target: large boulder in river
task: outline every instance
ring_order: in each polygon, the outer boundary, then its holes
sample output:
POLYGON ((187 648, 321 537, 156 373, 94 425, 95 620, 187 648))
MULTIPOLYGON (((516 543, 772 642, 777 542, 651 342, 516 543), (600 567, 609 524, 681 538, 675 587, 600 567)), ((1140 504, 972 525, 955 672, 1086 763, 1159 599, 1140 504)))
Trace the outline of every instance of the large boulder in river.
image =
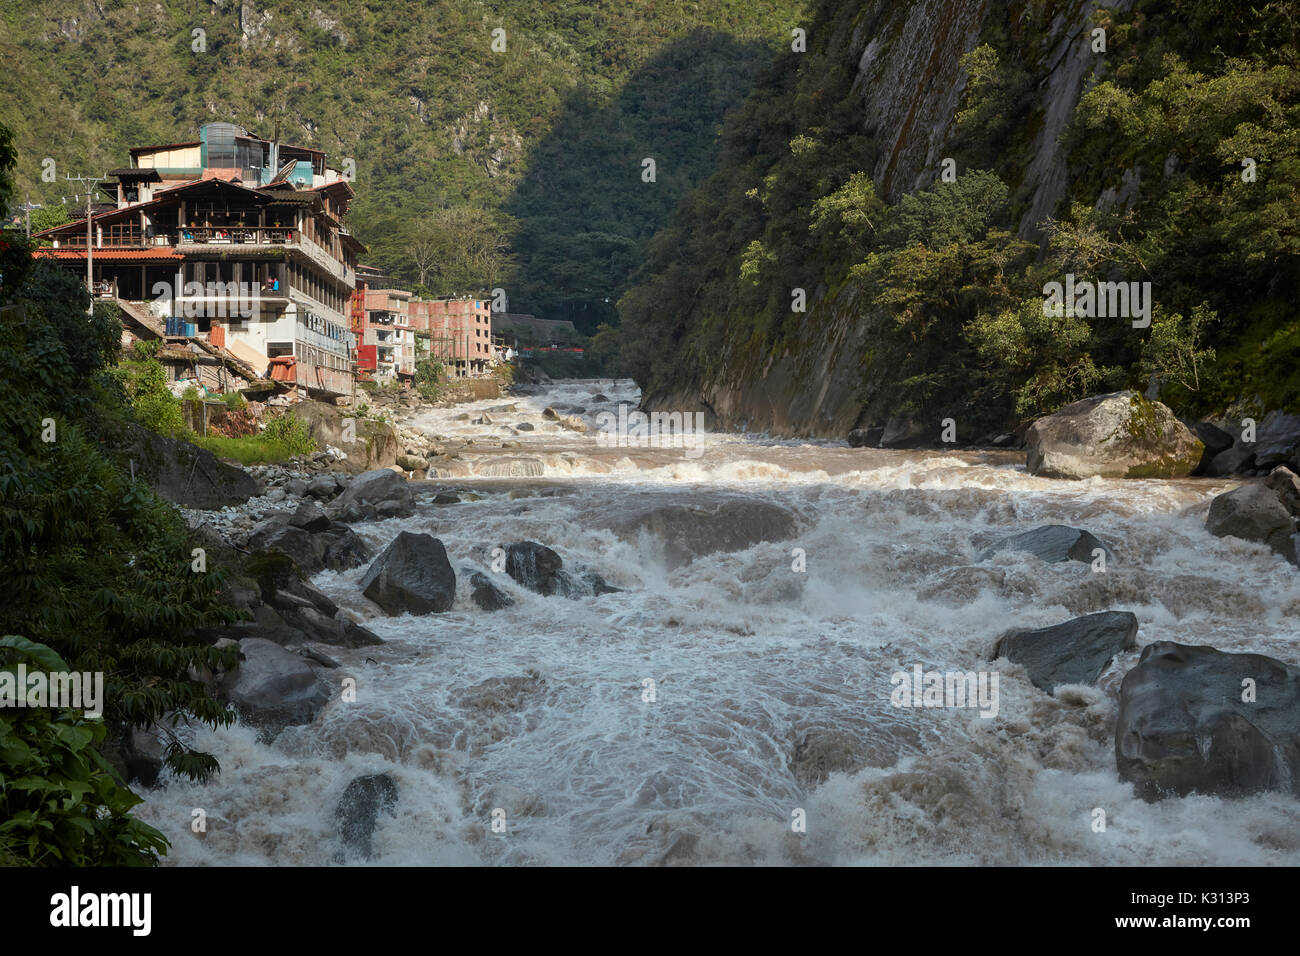
POLYGON ((243 469, 221 462, 210 452, 183 440, 164 437, 131 422, 127 427, 124 444, 117 451, 126 468, 151 486, 160 496, 174 504, 193 509, 214 509, 241 504, 259 493, 256 480, 243 469))
POLYGON ((225 675, 220 681, 220 696, 232 705, 244 722, 260 729, 264 737, 273 737, 286 726, 310 723, 329 699, 331 692, 329 686, 320 678, 317 668, 305 659, 269 641, 257 638, 247 638, 240 642, 240 663, 237 669, 225 675))
POLYGON ((1189 476, 1200 464, 1204 445, 1165 405, 1146 399, 1131 390, 1086 398, 1034 422, 1026 436, 1028 472, 1037 476, 1072 479, 1095 478, 1168 478, 1189 476))
POLYGON ((1028 552, 1051 564, 1069 560, 1090 563, 1095 559, 1094 551, 1101 549, 1105 554, 1107 562, 1113 558, 1111 551, 1102 541, 1087 531, 1063 525, 1046 525, 999 540, 982 551, 976 560, 983 561, 1002 551, 1015 551, 1028 552))
POLYGON ((1105 611, 1086 615, 1059 624, 1037 629, 1013 629, 1002 634, 994 644, 990 659, 1005 658, 1025 666, 1032 684, 1049 693, 1061 684, 1094 684, 1118 652, 1135 648, 1138 623, 1136 616, 1130 612, 1105 611))
POLYGON ((480 608, 487 611, 494 611, 503 609, 514 605, 516 601, 510 595, 495 585, 487 574, 470 567, 462 567, 461 573, 468 576, 471 589, 471 597, 475 604, 480 608))
POLYGON ((598 573, 586 568, 578 568, 574 574, 565 569, 561 557, 553 550, 535 541, 514 542, 506 548, 506 573, 523 587, 545 596, 557 595, 573 599, 617 592, 621 590, 608 584, 598 573))
POLYGON ((671 494, 649 493, 627 496, 618 511, 601 523, 625 541, 634 541, 646 536, 653 548, 661 552, 667 568, 674 569, 710 553, 744 551, 759 543, 789 540, 797 534, 798 524, 794 513, 781 505, 757 497, 723 494, 699 496, 690 504, 682 504, 679 497, 671 494))
POLYGON ((1294 562, 1297 558, 1291 537, 1295 532, 1295 520, 1279 492, 1263 483, 1250 483, 1215 497, 1211 502, 1206 523, 1206 529, 1217 537, 1232 536, 1269 545, 1272 550, 1294 562))
POLYGON ((360 583, 364 596, 379 605, 389 615, 445 612, 451 608, 455 600, 456 578, 443 543, 430 535, 403 531, 373 562, 360 583))
POLYGON ((1157 641, 1144 649, 1138 664, 1124 677, 1120 692, 1115 741, 1117 769, 1121 778, 1134 783, 1140 796, 1148 800, 1193 793, 1231 797, 1284 788, 1300 798, 1300 669, 1263 655, 1227 653, 1208 647, 1157 641))
POLYGON ((366 520, 393 517, 406 517, 414 514, 415 506, 414 497, 409 484, 402 475, 388 468, 382 468, 366 472, 355 477, 331 505, 335 513, 345 521, 366 520))
POLYGON ((335 819, 341 841, 346 848, 357 852, 365 859, 372 855, 371 841, 381 813, 391 813, 398 800, 397 787, 391 776, 385 773, 357 777, 352 780, 344 791, 335 809, 335 819))

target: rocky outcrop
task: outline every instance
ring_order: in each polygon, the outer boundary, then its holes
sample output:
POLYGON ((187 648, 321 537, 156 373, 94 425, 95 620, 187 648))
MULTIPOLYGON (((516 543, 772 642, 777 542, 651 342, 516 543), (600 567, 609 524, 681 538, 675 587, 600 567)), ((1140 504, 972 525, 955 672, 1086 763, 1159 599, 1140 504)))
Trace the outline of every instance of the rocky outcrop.
POLYGON ((310 641, 338 646, 357 647, 379 644, 383 641, 368 629, 358 624, 322 592, 306 581, 302 570, 291 557, 275 551, 252 554, 242 564, 240 576, 233 585, 240 593, 226 595, 232 604, 249 612, 254 619, 238 623, 214 636, 245 637, 260 637, 285 646, 293 646, 310 641), (256 590, 248 595, 242 584, 244 580, 256 590))
POLYGON ((1135 648, 1138 623, 1136 616, 1129 612, 1105 611, 1079 617, 1059 624, 1037 629, 1012 629, 997 637, 989 659, 1004 658, 1025 666, 1032 684, 1049 693, 1061 684, 1094 684, 1118 652, 1135 648))
POLYGON ((365 597, 379 605, 388 615, 433 613, 449 611, 455 600, 456 579, 443 543, 430 535, 403 531, 373 562, 363 578, 360 585, 365 597))
POLYGON ((1044 477, 1074 479, 1094 477, 1113 478, 1168 478, 1189 476, 1200 464, 1204 445, 1165 405, 1145 399, 1130 390, 1086 398, 1034 422, 1026 434, 1027 468, 1031 474, 1044 477))
POLYGON ((370 419, 357 417, 351 410, 315 401, 303 401, 294 407, 294 414, 306 422, 319 447, 333 446, 345 452, 349 463, 358 471, 372 470, 393 465, 401 450, 398 434, 391 424, 370 419))
POLYGON ((1088 563, 1095 561, 1094 553, 1098 548, 1103 551, 1108 562, 1114 558, 1106 544, 1087 531, 1063 525, 1046 525, 1002 539, 982 551, 976 560, 983 561, 1002 551, 1014 551, 1029 552, 1046 562, 1053 563, 1070 560, 1088 563))
POLYGON ((1121 779, 1132 782, 1140 796, 1148 800, 1195 793, 1234 797, 1283 788, 1300 798, 1300 669, 1264 655, 1224 653, 1209 647, 1160 642, 1145 647, 1138 664, 1126 675, 1121 685, 1115 742, 1117 770, 1121 779))
POLYGON ((219 684, 219 695, 234 707, 244 722, 258 728, 264 738, 272 738, 287 726, 310 723, 329 699, 331 691, 312 663, 270 641, 258 638, 247 638, 240 642, 240 662, 237 668, 223 677, 219 684))
POLYGON ((214 509, 241 504, 258 493, 257 483, 245 470, 218 460, 212 453, 183 440, 164 437, 133 423, 127 426, 125 445, 117 451, 129 470, 147 483, 162 497, 175 504, 194 509, 214 509))

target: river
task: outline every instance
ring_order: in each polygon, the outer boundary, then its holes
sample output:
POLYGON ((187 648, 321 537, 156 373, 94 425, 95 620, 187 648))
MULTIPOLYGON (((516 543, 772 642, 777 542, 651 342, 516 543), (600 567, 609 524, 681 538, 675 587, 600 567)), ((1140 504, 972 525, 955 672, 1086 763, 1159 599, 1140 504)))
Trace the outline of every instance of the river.
POLYGON ((1261 545, 1212 537, 1202 527, 1209 499, 1233 483, 1220 480, 1067 482, 1027 476, 1022 452, 894 451, 739 435, 708 435, 703 449, 606 447, 598 441, 595 415, 639 398, 632 382, 561 382, 535 394, 423 412, 409 423, 452 441, 474 437, 449 475, 424 482, 428 490, 458 489, 466 501, 423 506, 416 517, 355 525, 376 553, 403 529, 441 538, 454 564, 490 570, 494 548, 530 538, 603 575, 619 592, 575 600, 533 594, 498 576, 517 603, 492 614, 474 605, 462 574, 454 610, 440 615, 386 617, 358 593, 363 569, 317 574, 313 582, 388 642, 379 648, 324 648, 358 684, 357 702, 334 701, 308 726, 289 728, 269 745, 241 726, 193 734, 193 743, 216 754, 223 771, 207 786, 171 778, 147 793, 139 815, 170 837, 172 865, 318 865, 340 860, 333 809, 349 780, 385 772, 398 784, 398 803, 374 833, 372 865, 512 864, 1069 864, 1102 865, 1300 864, 1300 802, 1279 792, 1230 801, 1198 796, 1145 803, 1116 776, 1113 731, 1118 683, 1139 652, 1121 653, 1096 685, 1042 693, 1016 664, 985 661, 994 637, 1010 626, 1040 627, 1096 610, 1132 610, 1140 620, 1139 646, 1164 639, 1296 660, 1300 637, 1300 574, 1261 545), (996 671, 1000 697, 996 717, 961 708, 892 707, 891 674, 925 670, 996 671), (1110 545, 1115 557, 1102 573, 1083 563, 1046 564, 1024 553, 1001 553, 971 571, 981 546, 1046 522, 1085 527, 1110 545), (702 553, 728 537, 687 517, 629 534, 628 519, 673 504, 733 508, 740 533, 778 508, 793 515, 793 536, 736 550, 702 553), (541 416, 546 406, 581 415, 593 429, 579 434, 541 416), (190 831, 195 807, 207 813, 207 833, 190 831), (1105 810, 1105 832, 1093 828, 1097 807, 1105 810))

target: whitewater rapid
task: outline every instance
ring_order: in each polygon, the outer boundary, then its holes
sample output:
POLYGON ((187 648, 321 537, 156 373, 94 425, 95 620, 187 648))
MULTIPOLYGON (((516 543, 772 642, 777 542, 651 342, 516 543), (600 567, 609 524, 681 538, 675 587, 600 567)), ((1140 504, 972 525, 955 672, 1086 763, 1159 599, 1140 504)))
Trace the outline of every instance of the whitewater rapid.
POLYGON ((710 435, 702 455, 689 459, 680 448, 614 448, 598 445, 595 416, 639 397, 631 382, 563 382, 542 392, 421 413, 412 425, 447 442, 475 441, 425 491, 459 490, 460 504, 423 504, 415 517, 355 525, 376 554, 403 529, 441 538, 460 579, 455 608, 441 615, 386 617, 358 592, 364 568, 318 574, 313 582, 388 643, 354 650, 321 647, 343 665, 325 676, 357 679, 358 701, 333 700, 309 726, 289 728, 269 744, 244 727, 193 732, 192 743, 218 756, 222 773, 206 786, 165 776, 137 813, 171 839, 170 864, 326 865, 340 859, 334 809, 346 784, 361 774, 388 773, 398 786, 398 803, 374 833, 372 865, 521 864, 1082 864, 1095 865, 1300 864, 1300 802, 1280 792, 1230 801, 1197 796, 1145 804, 1115 774, 1113 731, 1118 683, 1146 644, 1165 639, 1300 661, 1300 574, 1264 546, 1208 535, 1203 526, 1209 499, 1232 484, 1221 480, 1056 482, 1026 475, 1022 453, 887 451, 750 436, 710 435), (985 660, 994 638, 1009 626, 1039 627, 1107 608, 1132 611, 1139 618, 1138 650, 1121 654, 1094 687, 1038 691, 1017 664, 985 660), (737 500, 779 505, 796 518, 793 538, 676 561, 655 534, 619 534, 619 518, 650 502, 706 506, 737 500), (549 545, 570 565, 587 565, 622 591, 591 598, 542 597, 493 576, 517 603, 490 613, 473 604, 462 566, 490 572, 494 548, 527 538, 549 545), (1000 711, 990 720, 971 710, 893 708, 890 675, 920 665, 934 670, 997 671, 1000 711), (1004 551, 985 563, 1001 580, 968 570, 984 544, 1047 522, 1086 527, 1115 551, 1106 571, 1004 551), (547 406, 583 418, 594 430, 579 434, 541 416, 547 406), (207 813, 207 833, 190 831, 195 807, 207 813), (1106 831, 1093 830, 1094 809, 1106 810, 1106 831), (504 811, 505 833, 493 832, 493 811, 504 811))

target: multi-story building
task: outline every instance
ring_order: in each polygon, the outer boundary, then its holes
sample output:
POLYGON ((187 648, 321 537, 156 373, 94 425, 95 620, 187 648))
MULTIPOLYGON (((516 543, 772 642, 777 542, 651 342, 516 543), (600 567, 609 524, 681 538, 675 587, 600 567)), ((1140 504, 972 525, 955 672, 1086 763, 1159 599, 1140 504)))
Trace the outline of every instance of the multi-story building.
POLYGON ((443 364, 453 376, 463 377, 485 373, 494 361, 490 303, 486 300, 470 299, 446 299, 426 300, 414 299, 408 305, 410 328, 423 335, 427 343, 428 353, 443 364))
POLYGON ((340 172, 327 166, 324 152, 260 139, 231 123, 203 125, 198 141, 132 148, 131 167, 113 170, 116 206, 37 235, 53 244, 35 251, 85 275, 89 253, 95 295, 113 298, 122 306, 129 332, 174 341, 197 340, 210 347, 223 348, 261 374, 328 396, 353 392, 349 311, 361 245, 342 224, 354 192, 340 172))

